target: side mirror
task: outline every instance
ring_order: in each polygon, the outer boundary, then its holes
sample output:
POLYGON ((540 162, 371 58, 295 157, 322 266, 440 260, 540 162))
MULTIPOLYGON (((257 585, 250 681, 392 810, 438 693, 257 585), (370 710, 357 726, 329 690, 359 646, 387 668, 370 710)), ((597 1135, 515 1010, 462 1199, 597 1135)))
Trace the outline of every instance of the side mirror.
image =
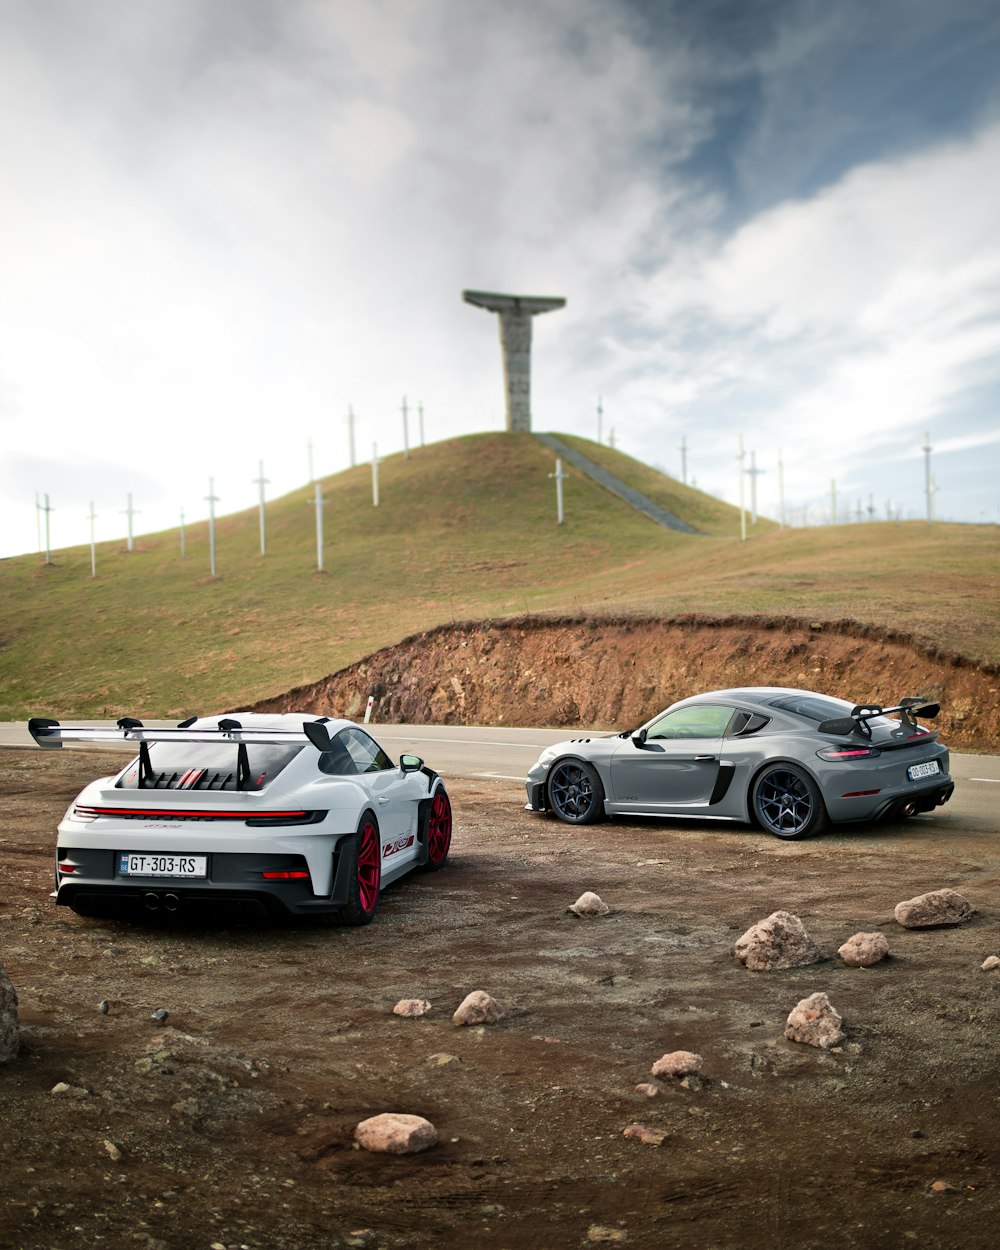
POLYGON ((400 768, 403 773, 408 773, 418 771, 423 768, 424 762, 422 758, 418 756, 409 754, 404 754, 400 760, 400 768))
POLYGON ((634 745, 641 747, 645 742, 647 738, 647 729, 644 727, 636 731, 631 735, 631 739, 634 745))

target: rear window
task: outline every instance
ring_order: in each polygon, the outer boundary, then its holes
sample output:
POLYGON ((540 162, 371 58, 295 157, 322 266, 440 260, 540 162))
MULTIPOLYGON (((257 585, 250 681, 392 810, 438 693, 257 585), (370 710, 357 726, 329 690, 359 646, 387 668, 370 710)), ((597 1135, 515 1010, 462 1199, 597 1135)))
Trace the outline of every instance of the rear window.
POLYGON ((770 706, 819 722, 847 716, 850 712, 852 705, 848 705, 841 701, 820 696, 803 694, 783 697, 771 701, 770 706))
MULTIPOLYGON (((152 778, 144 782, 142 789, 181 789, 186 791, 237 790, 237 745, 232 742, 208 743, 172 742, 151 743, 149 749, 152 778)), ((274 744, 250 744, 246 746, 249 768, 249 783, 241 789, 252 791, 260 790, 275 778, 303 748, 303 743, 294 745, 274 744)), ((115 784, 119 789, 139 789, 139 762, 136 758, 115 784)))

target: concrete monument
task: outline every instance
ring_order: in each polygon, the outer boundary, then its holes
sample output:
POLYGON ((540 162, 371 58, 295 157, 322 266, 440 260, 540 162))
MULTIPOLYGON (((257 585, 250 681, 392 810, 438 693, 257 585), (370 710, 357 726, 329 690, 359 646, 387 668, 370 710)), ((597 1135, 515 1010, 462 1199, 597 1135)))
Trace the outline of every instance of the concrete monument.
POLYGON ((563 308, 566 302, 564 298, 522 296, 467 290, 462 295, 466 302, 499 314, 501 343, 506 394, 506 424, 509 431, 531 431, 531 412, 530 397, 532 317, 538 314, 563 308))

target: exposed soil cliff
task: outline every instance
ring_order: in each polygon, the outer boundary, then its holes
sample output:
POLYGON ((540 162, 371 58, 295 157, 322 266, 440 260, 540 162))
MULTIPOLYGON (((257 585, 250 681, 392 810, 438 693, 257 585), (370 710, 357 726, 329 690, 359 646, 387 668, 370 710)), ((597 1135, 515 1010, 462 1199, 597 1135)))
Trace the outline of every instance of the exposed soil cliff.
POLYGON ((257 710, 299 710, 360 717, 370 694, 375 697, 374 714, 378 722, 495 724, 621 728, 638 724, 674 700, 699 691, 746 685, 780 685, 813 689, 862 702, 893 703, 903 696, 920 695, 941 702, 941 735, 955 750, 1000 750, 1000 674, 995 666, 981 665, 923 643, 907 635, 849 621, 823 624, 789 618, 683 618, 524 618, 458 624, 415 635, 325 679, 255 705, 257 710))

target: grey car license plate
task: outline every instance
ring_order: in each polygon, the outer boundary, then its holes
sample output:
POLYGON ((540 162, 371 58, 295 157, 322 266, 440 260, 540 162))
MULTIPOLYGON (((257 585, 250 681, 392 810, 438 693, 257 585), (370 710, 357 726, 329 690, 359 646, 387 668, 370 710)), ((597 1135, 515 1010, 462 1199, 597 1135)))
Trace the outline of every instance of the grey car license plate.
POLYGON ((207 856, 202 855, 155 854, 119 852, 118 872, 120 876, 164 877, 174 878, 205 878, 207 874, 207 856))
POLYGON ((938 774, 941 770, 937 760, 915 765, 908 768, 907 773, 909 780, 913 781, 938 774))

